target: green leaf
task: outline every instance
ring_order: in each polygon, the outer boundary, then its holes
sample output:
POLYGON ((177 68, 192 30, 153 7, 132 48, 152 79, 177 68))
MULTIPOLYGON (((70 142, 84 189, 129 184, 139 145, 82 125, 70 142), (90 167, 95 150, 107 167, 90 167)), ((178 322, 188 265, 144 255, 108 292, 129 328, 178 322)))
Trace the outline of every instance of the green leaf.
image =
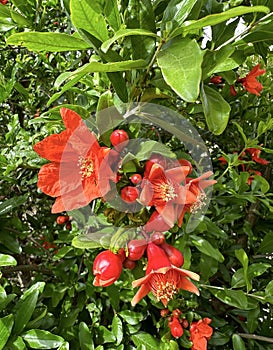
POLYGON ((246 350, 244 341, 242 339, 238 334, 233 334, 232 337, 233 350, 246 350))
POLYGON ((214 295, 217 298, 224 303, 228 305, 236 307, 242 309, 247 309, 248 307, 248 301, 246 296, 243 291, 239 290, 238 291, 230 290, 224 289, 226 290, 215 290, 211 289, 211 291, 214 295))
POLYGON ((60 346, 64 343, 64 339, 61 337, 57 335, 53 334, 48 331, 37 329, 32 329, 22 334, 22 337, 26 343, 31 347, 29 348, 38 349, 55 349, 55 348, 60 346))
POLYGON ((13 315, 8 315, 8 316, 1 318, 0 319, 0 350, 2 350, 7 342, 11 333, 14 322, 14 318, 13 315))
POLYGON ((88 327, 85 322, 81 322, 79 325, 79 341, 80 349, 83 350, 93 350, 94 348, 93 338, 91 333, 88 327))
POLYGON ((199 86, 201 78, 201 66, 204 52, 201 49, 195 40, 191 40, 187 38, 177 40, 173 40, 164 45, 157 58, 159 67, 161 68, 164 79, 169 86, 184 100, 188 102, 194 102, 197 98, 199 94, 199 86))
POLYGON ((81 39, 72 36, 67 34, 62 33, 32 32, 15 33, 7 38, 7 45, 12 45, 23 46, 27 47, 29 50, 39 52, 39 51, 54 52, 58 52, 78 50, 84 50, 90 48, 90 45, 81 39))
POLYGON ((5 254, 1 254, 0 252, 0 267, 3 266, 15 266, 17 265, 17 261, 16 260, 13 256, 5 254))
POLYGON ((116 315, 113 317, 112 324, 112 331, 114 335, 116 338, 116 344, 117 346, 121 344, 123 337, 123 331, 122 322, 120 318, 116 315))
POLYGON ((29 194, 24 194, 26 195, 11 198, 7 200, 6 200, 0 204, 0 215, 3 215, 11 211, 15 208, 25 203, 29 197, 29 194))
POLYGON ((14 341, 13 338, 9 341, 7 345, 8 349, 9 350, 27 350, 27 349, 26 345, 21 336, 18 336, 14 341))
POLYGON ((233 121, 233 123, 237 128, 242 137, 246 146, 247 143, 247 138, 245 134, 243 129, 237 122, 233 121))
POLYGON ((107 25, 105 21, 104 16, 100 13, 96 12, 91 5, 89 0, 71 0, 70 3, 71 15, 71 19, 74 26, 78 29, 82 29, 89 33, 98 39, 104 41, 108 39, 108 34, 107 25))
POLYGON ((39 293, 41 292, 44 287, 45 283, 43 282, 38 282, 31 287, 27 290, 25 292, 21 297, 19 301, 16 306, 14 316, 14 322, 15 320, 13 332, 16 334, 20 334, 22 331, 26 326, 31 318, 36 306, 38 298, 39 293))
POLYGON ((155 338, 151 335, 147 333, 143 332, 138 332, 140 333, 134 334, 132 336, 132 340, 137 347, 142 346, 143 346, 145 350, 158 350, 159 346, 159 345, 155 338))
POLYGON ((273 251, 273 231, 271 231, 267 233, 263 239, 259 247, 258 251, 262 253, 272 253, 273 251))
POLYGON ((105 15, 110 26, 117 32, 121 25, 121 23, 120 13, 118 7, 117 0, 107 0, 104 4, 104 9, 105 15))
POLYGON ((154 37, 158 37, 156 34, 150 31, 143 29, 139 29, 141 28, 137 29, 122 29, 116 32, 114 36, 106 41, 101 45, 101 50, 106 53, 112 44, 119 39, 125 37, 135 35, 149 36, 154 37))
POLYGON ((181 34, 185 34, 191 31, 195 31, 203 28, 207 26, 213 26, 222 22, 227 21, 232 18, 243 15, 248 13, 259 12, 269 13, 270 11, 268 7, 262 6, 237 6, 224 12, 210 15, 204 17, 198 20, 193 21, 189 21, 180 27, 175 30, 172 34, 173 37, 181 34))
POLYGON ((222 262, 224 261, 224 257, 217 248, 214 248, 208 241, 201 237, 195 235, 191 235, 192 242, 197 249, 204 254, 209 256, 214 259, 220 262, 222 262))
POLYGON ((194 5, 197 1, 198 0, 172 0, 168 2, 168 5, 165 10, 163 15, 162 24, 161 26, 163 30, 168 28, 170 25, 172 29, 173 29, 179 26, 183 23, 190 13, 194 5))
POLYGON ((176 158, 176 155, 168 148, 163 144, 159 142, 150 140, 152 141, 144 141, 140 144, 140 148, 138 152, 136 153, 135 157, 140 161, 145 160, 150 158, 153 153, 161 154, 162 155, 166 157, 172 158, 176 158))
POLYGON ((244 250, 242 249, 238 249, 240 250, 235 250, 235 255, 238 260, 239 260, 243 267, 244 277, 245 282, 247 287, 247 292, 249 292, 252 288, 251 282, 249 281, 248 274, 248 257, 244 250))
POLYGON ((258 25, 253 27, 250 32, 243 36, 242 40, 240 40, 234 43, 234 46, 241 45, 245 45, 245 43, 252 43, 265 42, 272 43, 273 39, 273 24, 272 19, 268 18, 266 18, 268 19, 264 22, 259 23, 258 25))
POLYGON ((133 326, 139 324, 144 318, 144 316, 140 313, 134 311, 128 310, 124 310, 118 313, 118 315, 122 317, 126 323, 133 326))
POLYGON ((204 113, 209 130, 216 135, 221 135, 226 128, 229 118, 231 107, 217 91, 207 86, 203 86, 201 89, 201 99, 204 113))
POLYGON ((116 338, 115 337, 107 328, 103 326, 99 326, 98 329, 98 337, 97 341, 100 343, 111 343, 115 342, 116 338))

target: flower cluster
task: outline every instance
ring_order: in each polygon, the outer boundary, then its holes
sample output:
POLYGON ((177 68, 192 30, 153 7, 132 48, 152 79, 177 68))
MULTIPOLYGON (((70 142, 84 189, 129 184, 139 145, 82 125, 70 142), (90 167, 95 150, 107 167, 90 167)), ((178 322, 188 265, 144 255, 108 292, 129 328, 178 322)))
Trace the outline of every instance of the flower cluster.
MULTIPOLYGON (((35 144, 34 149, 39 155, 49 161, 39 170, 38 183, 39 189, 49 196, 57 198, 52 208, 52 213, 63 213, 57 217, 57 223, 61 225, 71 224, 71 218, 65 212, 87 206, 94 200, 100 201, 107 223, 119 224, 123 233, 135 226, 134 236, 127 239, 116 239, 118 243, 99 253, 93 262, 94 286, 106 287, 112 284, 120 278, 123 268, 133 269, 141 258, 146 266, 145 276, 135 280, 132 284, 133 289, 139 287, 131 302, 133 307, 150 293, 166 307, 171 299, 181 290, 199 295, 199 291, 193 281, 199 281, 199 274, 182 268, 184 261, 183 254, 176 248, 166 242, 164 232, 181 227, 186 213, 194 213, 204 206, 206 195, 205 189, 213 185, 217 181, 209 179, 213 172, 208 171, 197 177, 193 176, 194 172, 192 164, 188 160, 171 158, 158 153, 153 153, 143 160, 133 159, 130 153, 129 165, 123 161, 131 140, 126 131, 117 129, 112 131, 107 142, 102 142, 87 126, 77 113, 67 108, 61 108, 60 113, 66 129, 59 134, 54 134, 35 144), (110 207, 111 201, 119 203, 118 209, 110 207)), ((183 333, 179 315, 174 315, 168 324, 174 337, 179 338, 183 333)))
POLYGON ((211 337, 213 333, 213 328, 209 325, 212 320, 206 317, 196 322, 196 321, 190 323, 180 309, 175 309, 170 313, 168 309, 162 309, 160 313, 163 318, 167 317, 168 322, 168 326, 170 330, 172 336, 177 339, 181 337, 185 334, 184 330, 188 330, 186 332, 189 337, 189 339, 192 343, 192 350, 207 350, 207 342, 211 337))

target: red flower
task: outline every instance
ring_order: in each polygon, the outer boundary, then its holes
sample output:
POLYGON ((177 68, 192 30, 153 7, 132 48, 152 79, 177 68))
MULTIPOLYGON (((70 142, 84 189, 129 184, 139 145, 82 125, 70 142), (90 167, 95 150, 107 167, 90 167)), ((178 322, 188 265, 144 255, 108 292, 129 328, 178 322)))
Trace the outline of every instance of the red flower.
POLYGON ((230 95, 232 96, 236 96, 237 94, 237 92, 233 84, 232 86, 231 84, 230 89, 230 95))
POLYGON ((0 2, 2 5, 6 5, 8 2, 8 0, 1 0, 0 2))
POLYGON ((173 337, 178 338, 182 336, 184 332, 184 331, 180 323, 178 318, 177 317, 173 317, 171 321, 169 321, 168 325, 170 329, 171 333, 173 337))
POLYGON ((206 179, 209 177, 214 174, 210 171, 209 171, 196 178, 187 178, 186 181, 186 187, 188 191, 192 193, 195 197, 196 198, 194 202, 186 205, 182 206, 182 210, 178 209, 179 213, 178 225, 181 226, 182 224, 183 219, 186 212, 190 212, 193 213, 197 211, 204 205, 206 196, 204 189, 210 186, 211 186, 217 182, 218 181, 214 180, 206 179))
POLYGON ((207 342, 211 337, 213 333, 213 329, 208 325, 211 323, 211 319, 207 318, 203 318, 205 319, 200 320, 197 322, 192 322, 190 329, 190 340, 193 343, 192 350, 206 350, 207 348, 207 342))
POLYGON ((162 216, 156 211, 155 210, 146 224, 145 223, 144 230, 147 232, 157 231, 162 232, 168 231, 172 226, 173 225, 168 225, 164 220, 162 216))
POLYGON ((221 84, 223 82, 223 78, 221 76, 217 75, 215 77, 214 75, 211 79, 210 77, 210 82, 213 84, 221 84))
POLYGON ((196 199, 195 195, 184 186, 180 185, 180 182, 184 181, 189 172, 190 168, 189 166, 180 166, 165 170, 160 164, 152 164, 151 168, 148 174, 145 174, 142 184, 142 191, 140 195, 140 201, 142 204, 155 207, 157 212, 161 215, 166 223, 171 227, 176 223, 177 217, 175 209, 175 204, 183 205, 193 203, 196 199))
POLYGON ((160 300, 165 307, 168 303, 178 291, 180 288, 199 295, 199 292, 196 286, 188 279, 189 277, 195 280, 199 280, 199 276, 195 273, 190 271, 178 268, 172 265, 169 260, 163 249, 151 242, 147 245, 147 251, 148 263, 146 271, 146 276, 132 282, 133 288, 141 286, 140 288, 130 303, 134 306, 144 297, 150 292, 152 292, 159 302, 160 300))
POLYGON ((247 171, 251 174, 248 179, 247 182, 248 185, 251 185, 253 180, 254 180, 254 175, 258 176, 262 176, 262 173, 259 171, 254 170, 250 169, 247 171))
POLYGON ((107 250, 102 252, 97 255, 94 261, 93 268, 93 273, 95 276, 93 283, 94 286, 100 286, 105 287, 110 285, 114 283, 119 277, 122 271, 122 258, 118 254, 114 254, 111 250, 107 250))
POLYGON ((102 196, 101 189, 108 190, 108 187, 98 186, 99 175, 107 176, 111 178, 112 174, 110 167, 99 172, 101 162, 106 157, 110 150, 109 148, 99 146, 96 135, 88 129, 79 115, 70 109, 65 108, 61 108, 60 113, 67 129, 59 134, 55 134, 48 137, 34 145, 34 150, 42 157, 47 159, 51 162, 43 166, 40 170, 38 178, 38 185, 39 189, 48 195, 57 198, 52 208, 52 213, 56 213, 76 209, 84 206, 88 204, 94 199, 102 196))
POLYGON ((260 158, 260 156, 261 150, 257 148, 247 148, 246 150, 251 156, 253 161, 254 161, 261 164, 265 165, 269 163, 271 162, 262 158, 260 158))
POLYGON ((263 88, 262 84, 261 83, 257 81, 256 77, 261 75, 265 73, 267 71, 263 69, 260 69, 260 64, 257 64, 246 76, 246 77, 238 79, 237 82, 241 83, 248 92, 254 94, 258 96, 260 96, 260 92, 263 88))

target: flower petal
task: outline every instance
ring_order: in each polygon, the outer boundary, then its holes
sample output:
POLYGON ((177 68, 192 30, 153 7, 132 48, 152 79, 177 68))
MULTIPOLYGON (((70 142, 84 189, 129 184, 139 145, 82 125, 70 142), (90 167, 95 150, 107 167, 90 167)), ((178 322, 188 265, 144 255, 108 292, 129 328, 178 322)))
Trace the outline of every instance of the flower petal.
POLYGON ((74 111, 70 109, 66 108, 61 108, 60 111, 64 124, 69 133, 71 133, 77 129, 83 122, 82 118, 74 111))
POLYGON ((143 298, 150 292, 150 288, 145 284, 143 284, 137 292, 131 301, 131 305, 134 306, 143 298))
POLYGON ((185 277, 180 279, 182 280, 180 281, 178 286, 179 288, 190 292, 195 294, 199 296, 200 294, 198 288, 190 281, 185 277))
POLYGON ((42 166, 39 172, 38 177, 38 181, 37 185, 40 190, 46 194, 52 197, 56 197, 60 196, 60 190, 59 173, 60 167, 59 163, 57 163, 53 162, 53 163, 46 164, 42 166))

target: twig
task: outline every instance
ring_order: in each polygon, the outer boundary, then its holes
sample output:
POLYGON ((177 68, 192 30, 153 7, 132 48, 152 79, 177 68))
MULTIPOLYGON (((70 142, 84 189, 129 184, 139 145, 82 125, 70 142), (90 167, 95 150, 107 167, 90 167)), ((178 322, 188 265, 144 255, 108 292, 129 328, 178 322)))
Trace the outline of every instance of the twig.
POLYGON ((238 334, 239 336, 243 338, 250 339, 258 340, 270 343, 273 343, 273 338, 266 337, 257 335, 255 334, 239 333, 238 334))
POLYGON ((52 271, 51 270, 46 268, 42 268, 36 265, 20 265, 16 266, 12 266, 2 267, 1 270, 3 276, 7 276, 14 273, 15 272, 26 272, 35 271, 43 273, 48 275, 52 275, 52 271))

